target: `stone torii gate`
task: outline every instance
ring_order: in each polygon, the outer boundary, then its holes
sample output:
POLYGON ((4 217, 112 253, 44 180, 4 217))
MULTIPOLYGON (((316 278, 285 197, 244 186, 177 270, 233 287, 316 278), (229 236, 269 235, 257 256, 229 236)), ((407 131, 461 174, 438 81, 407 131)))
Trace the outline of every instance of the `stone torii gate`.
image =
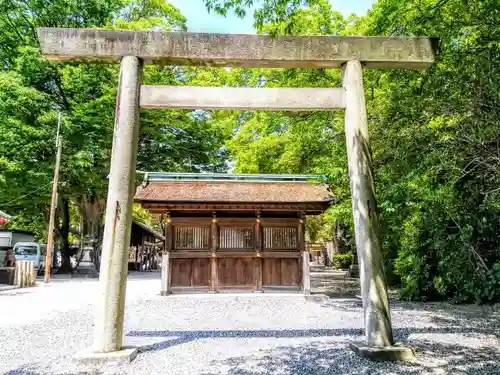
POLYGON ((138 140, 140 108, 168 108, 266 110, 345 110, 345 128, 351 191, 364 314, 365 342, 353 347, 359 354, 370 357, 376 356, 388 359, 405 359, 412 355, 411 350, 394 345, 386 282, 384 271, 375 195, 363 80, 363 68, 398 68, 425 69, 435 61, 435 40, 424 37, 344 37, 322 36, 283 36, 181 33, 118 31, 91 29, 71 29, 39 28, 38 34, 43 54, 49 59, 62 60, 120 62, 121 67, 119 79, 103 247, 99 282, 100 292, 96 309, 93 347, 86 355, 87 359, 133 359, 138 351, 124 348, 123 339, 124 308, 127 271, 127 246, 130 237, 138 140), (140 84, 143 64, 228 66, 251 68, 344 68, 343 88, 229 88, 148 86, 140 84))

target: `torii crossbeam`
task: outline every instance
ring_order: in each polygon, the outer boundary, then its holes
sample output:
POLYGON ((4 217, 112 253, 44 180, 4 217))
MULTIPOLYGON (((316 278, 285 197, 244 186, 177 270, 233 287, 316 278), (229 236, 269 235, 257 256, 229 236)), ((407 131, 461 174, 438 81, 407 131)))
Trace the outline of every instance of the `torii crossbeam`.
POLYGON ((366 339, 363 344, 353 346, 359 354, 369 357, 377 356, 382 359, 407 359, 413 356, 412 350, 394 345, 385 275, 384 271, 374 185, 363 81, 363 68, 398 68, 425 69, 434 63, 436 39, 424 37, 345 37, 323 36, 284 36, 181 33, 120 31, 113 30, 41 28, 37 30, 43 54, 50 59, 63 60, 120 62, 121 66, 119 82, 102 255, 99 283, 101 292, 95 315, 94 345, 87 358, 124 358, 131 361, 137 352, 123 349, 123 327, 125 298, 127 250, 131 228, 140 108, 190 108, 288 110, 322 110, 345 109, 345 128, 357 252, 360 272, 366 339), (170 87, 141 85, 143 64, 180 65, 194 65, 275 68, 344 68, 343 88, 290 89, 170 87))

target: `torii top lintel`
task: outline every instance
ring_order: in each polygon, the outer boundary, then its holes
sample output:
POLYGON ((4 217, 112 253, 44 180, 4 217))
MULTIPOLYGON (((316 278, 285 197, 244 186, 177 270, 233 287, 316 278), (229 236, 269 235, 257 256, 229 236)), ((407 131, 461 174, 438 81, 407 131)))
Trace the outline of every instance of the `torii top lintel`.
POLYGON ((142 59, 145 63, 183 66, 188 65, 204 65, 224 67, 313 68, 339 68, 348 60, 360 60, 366 68, 400 68, 425 69, 434 62, 436 51, 436 39, 427 37, 375 37, 297 36, 284 36, 274 37, 266 35, 193 33, 187 32, 147 32, 92 29, 52 28, 37 28, 42 53, 49 59, 91 61, 118 61, 124 56, 136 56, 142 59))

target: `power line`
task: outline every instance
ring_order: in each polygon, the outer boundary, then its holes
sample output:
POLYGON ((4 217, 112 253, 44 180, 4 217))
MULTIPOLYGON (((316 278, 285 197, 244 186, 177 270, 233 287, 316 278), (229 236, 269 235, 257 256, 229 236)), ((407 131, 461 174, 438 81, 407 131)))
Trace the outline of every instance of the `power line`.
POLYGON ((6 206, 11 204, 19 200, 29 196, 43 189, 52 184, 52 182, 51 182, 49 183, 48 183, 31 192, 24 195, 16 198, 6 203, 1 204, 5 206, 6 206))

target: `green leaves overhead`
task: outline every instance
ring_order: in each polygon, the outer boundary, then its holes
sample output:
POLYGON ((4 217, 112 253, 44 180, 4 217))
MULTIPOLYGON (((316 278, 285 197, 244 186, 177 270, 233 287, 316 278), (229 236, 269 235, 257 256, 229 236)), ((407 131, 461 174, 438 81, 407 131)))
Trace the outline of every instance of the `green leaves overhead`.
POLYGON ((328 0, 265 0, 261 1, 253 0, 204 0, 206 6, 209 11, 213 11, 223 16, 227 15, 229 11, 232 11, 238 16, 242 18, 248 15, 248 13, 253 11, 254 22, 254 26, 257 31, 268 33, 272 35, 280 35, 284 34, 299 35, 302 33, 317 34, 337 34, 344 30, 344 26, 355 18, 355 16, 349 17, 346 21, 339 12, 332 12, 332 6, 328 0))
POLYGON ((27 182, 30 188, 36 188, 42 186, 47 182, 43 177, 43 165, 39 164, 47 158, 47 150, 52 144, 52 129, 54 116, 48 113, 47 96, 33 88, 23 85, 23 78, 15 72, 2 72, 0 76, 0 114, 0 129, 0 148, 2 152, 2 167, 0 171, 1 179, 4 183, 0 190, 0 194, 4 195, 7 189, 13 187, 22 188, 27 182), (30 174, 24 178, 11 180, 12 176, 24 171, 30 174), (41 179, 32 180, 37 177, 41 177, 41 179))
MULTIPOLYGON (((107 187, 119 66, 115 64, 66 64, 47 61, 40 56, 35 27, 100 27, 121 29, 170 31, 186 29, 186 20, 174 6, 162 0, 130 1, 86 1, 84 7, 80 1, 0 1, 0 34, 0 57, 5 73, 0 73, 3 83, 0 87, 0 97, 4 99, 0 105, 0 143, 2 151, 0 158, 0 206, 41 225, 36 230, 43 238, 53 170, 57 107, 63 112, 63 153, 59 191, 61 199, 74 202, 83 218, 93 220, 102 214, 107 187)), ((144 111, 141 117, 141 127, 138 169, 173 171, 221 170, 225 165, 222 134, 215 128, 208 126, 190 111, 144 111)), ((145 68, 145 82, 157 84, 183 85, 197 73, 189 74, 172 67, 149 67, 145 68)), ((26 227, 29 223, 19 221, 16 225, 26 227)))
POLYGON ((371 72, 368 76, 375 93, 371 101, 372 135, 377 165, 378 190, 386 232, 386 246, 391 256, 395 258, 395 270, 401 278, 404 295, 410 298, 450 297, 457 301, 483 300, 482 291, 485 286, 484 272, 498 259, 500 238, 496 234, 499 222, 497 187, 500 181, 497 159, 498 127, 498 114, 499 84, 491 78, 497 75, 500 67, 500 55, 497 48, 491 44, 491 38, 498 36, 499 28, 492 25, 500 10, 498 2, 460 1, 395 2, 396 1, 378 1, 364 23, 368 34, 435 35, 440 37, 440 53, 437 63, 427 72, 371 72))
POLYGON ((186 31, 186 19, 177 8, 166 1, 162 0, 139 0, 128 2, 118 13, 117 17, 107 24, 107 28, 136 30, 173 31, 186 31))
MULTIPOLYGON (((263 1, 257 2, 207 0, 208 8, 223 13, 241 6, 254 13, 257 30, 274 34, 395 35, 426 35, 440 37, 440 50, 436 65, 424 72, 399 70, 365 71, 365 85, 378 200, 380 210, 387 269, 393 283, 400 283, 403 297, 414 299, 448 298, 457 301, 499 301, 500 295, 492 286, 498 282, 498 263, 500 256, 500 201, 499 136, 500 64, 499 26, 500 8, 498 1, 447 1, 437 0, 415 1, 379 0, 365 16, 345 18, 334 11, 328 2, 263 1)), ((329 176, 332 188, 339 202, 322 217, 314 219, 309 225, 310 234, 316 238, 331 238, 333 222, 351 223, 351 208, 344 143, 342 113, 247 113, 227 113, 213 119, 225 127, 233 122, 234 136, 227 144, 237 171, 260 172, 322 173, 329 176)), ((242 86, 293 87, 335 87, 340 85, 339 72, 319 70, 276 70, 233 71, 237 77, 246 76, 242 86)), ((349 229, 342 236, 350 237, 349 229)))

